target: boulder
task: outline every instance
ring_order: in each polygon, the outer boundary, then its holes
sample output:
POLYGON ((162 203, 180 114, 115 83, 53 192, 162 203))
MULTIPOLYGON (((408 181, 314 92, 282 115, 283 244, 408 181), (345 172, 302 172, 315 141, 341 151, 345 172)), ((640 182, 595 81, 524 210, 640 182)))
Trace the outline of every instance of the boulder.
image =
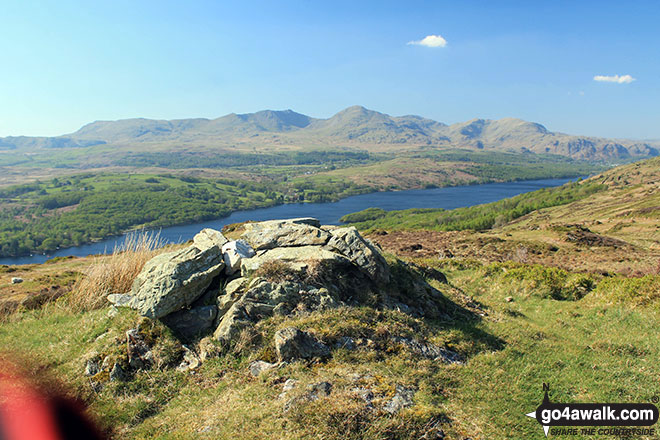
POLYGON ((180 250, 159 255, 148 261, 133 283, 131 294, 133 298, 128 305, 137 310, 141 315, 151 318, 161 318, 190 304, 203 294, 214 278, 222 272, 224 265, 222 254, 216 245, 202 250, 193 245, 180 250))
POLYGON ((266 250, 251 258, 245 259, 241 262, 241 276, 249 276, 266 262, 271 261, 279 261, 285 263, 294 271, 302 271, 308 268, 311 262, 322 263, 330 267, 334 267, 350 265, 352 263, 346 258, 339 254, 318 246, 302 246, 298 247, 285 247, 266 250))
POLYGON ((246 312, 242 302, 237 302, 232 305, 222 317, 213 335, 214 339, 223 342, 228 342, 237 337, 242 330, 252 325, 252 322, 246 312))
POLYGON ((206 249, 211 247, 216 246, 221 249, 229 240, 219 231, 209 228, 205 228, 193 237, 193 243, 197 248, 202 249, 206 249))
POLYGON ((332 236, 327 245, 330 250, 336 251, 342 254, 346 257, 370 278, 374 282, 383 284, 388 282, 390 274, 388 265, 381 253, 370 241, 362 237, 354 226, 353 227, 341 228, 330 231, 332 236))
POLYGON ((224 256, 224 260, 226 267, 226 274, 230 275, 236 272, 240 269, 242 259, 250 258, 256 255, 254 251, 246 241, 242 240, 238 240, 236 241, 230 241, 222 246, 222 252, 224 256))
MULTIPOLYGON (((246 292, 242 293, 231 286, 234 295, 227 293, 220 298, 221 310, 227 310, 222 317, 213 337, 220 341, 229 341, 238 335, 240 331, 258 321, 276 314, 283 315, 288 315, 295 309, 301 307, 310 310, 317 310, 335 307, 339 304, 326 288, 318 289, 295 282, 287 281, 279 283, 274 283, 262 278, 256 277, 246 288, 246 292)), ((241 281, 243 286, 248 283, 241 281)))
POLYGON ((225 287, 222 294, 217 298, 218 308, 218 315, 223 316, 227 311, 243 294, 243 292, 247 286, 248 282, 248 278, 238 278, 229 282, 225 287))
POLYGON ((317 227, 311 226, 307 224, 303 224, 284 222, 265 222, 268 226, 263 226, 263 223, 255 225, 261 225, 260 227, 256 227, 250 231, 243 233, 242 237, 256 250, 272 249, 278 247, 285 247, 315 245, 320 246, 325 245, 330 238, 330 234, 317 227))
POLYGON ((259 229, 267 229, 276 227, 282 224, 288 224, 307 225, 319 228, 321 227, 320 221, 318 219, 310 217, 300 217, 302 218, 283 219, 273 220, 251 223, 246 223, 243 225, 244 231, 248 232, 259 229))
POLYGON ((18 277, 12 277, 11 279, 11 283, 14 284, 18 284, 23 282, 24 280, 22 278, 18 277))
POLYGON ((211 305, 182 310, 169 314, 160 320, 175 333, 179 337, 186 340, 190 340, 200 335, 207 333, 212 329, 218 310, 215 305, 211 305))
POLYGON ((276 351, 280 362, 285 361, 293 361, 301 359, 326 358, 330 356, 330 349, 311 334, 293 327, 289 327, 276 332, 274 337, 276 351))

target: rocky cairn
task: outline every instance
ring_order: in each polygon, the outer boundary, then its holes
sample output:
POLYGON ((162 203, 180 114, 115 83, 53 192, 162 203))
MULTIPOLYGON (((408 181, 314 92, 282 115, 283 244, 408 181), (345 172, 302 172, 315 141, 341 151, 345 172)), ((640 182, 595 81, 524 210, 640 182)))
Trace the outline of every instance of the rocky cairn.
MULTIPOLYGON (((192 371, 206 360, 239 345, 243 334, 259 333, 258 321, 275 316, 292 318, 337 307, 366 306, 375 309, 392 309, 416 317, 436 318, 445 316, 447 302, 441 293, 426 282, 424 278, 438 279, 440 274, 427 273, 398 260, 387 261, 379 248, 352 227, 323 226, 313 217, 232 225, 227 233, 237 240, 231 240, 217 230, 203 229, 186 247, 156 256, 146 264, 128 293, 108 295, 114 314, 118 306, 134 308, 141 316, 137 329, 132 329, 116 341, 114 352, 93 352, 87 358, 85 373, 99 390, 104 380, 125 381, 138 371, 160 365, 175 367, 180 371, 192 371), (170 329, 179 340, 166 350, 158 348, 160 337, 153 328, 162 328, 158 321, 170 329), (127 352, 118 353, 117 346, 127 346, 127 352), (171 360, 163 359, 163 353, 172 353, 171 360)), ((372 340, 375 335, 338 335, 335 341, 319 339, 313 330, 306 331, 284 324, 272 335, 273 353, 264 360, 253 360, 247 369, 250 375, 256 377, 294 362, 322 362, 332 357, 336 350, 383 351, 396 346, 418 357, 445 363, 460 363, 464 360, 458 353, 409 336, 385 333, 372 340)), ((394 395, 379 395, 370 375, 352 378, 348 387, 372 409, 377 408, 391 414, 412 405, 416 389, 393 383, 394 395)), ((333 384, 326 381, 302 389, 290 378, 284 385, 281 395, 285 410, 333 394, 333 384)))
POLYGON ((148 262, 136 279, 129 293, 109 295, 108 300, 116 306, 131 307, 147 318, 159 319, 183 340, 192 340, 210 333, 217 341, 230 342, 243 330, 262 319, 275 315, 288 315, 347 305, 365 305, 395 308, 416 316, 437 316, 440 312, 437 299, 441 294, 422 280, 416 280, 416 295, 404 299, 392 291, 390 268, 379 248, 352 227, 322 226, 314 217, 243 224, 239 240, 229 240, 220 231, 205 229, 197 234, 190 245, 182 249, 159 255, 148 262))

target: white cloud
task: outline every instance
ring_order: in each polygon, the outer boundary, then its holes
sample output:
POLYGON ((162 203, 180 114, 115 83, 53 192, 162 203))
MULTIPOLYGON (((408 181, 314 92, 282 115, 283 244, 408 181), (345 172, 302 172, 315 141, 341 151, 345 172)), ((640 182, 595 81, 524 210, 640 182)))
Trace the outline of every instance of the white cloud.
POLYGON ((440 47, 444 47, 447 45, 447 41, 442 36, 438 35, 429 35, 418 41, 411 41, 406 44, 411 45, 419 45, 427 47, 435 48, 440 47))
POLYGON ((609 76, 605 75, 597 75, 593 77, 594 80, 600 82, 609 82, 621 84, 630 83, 637 80, 630 75, 617 75, 613 75, 609 76))

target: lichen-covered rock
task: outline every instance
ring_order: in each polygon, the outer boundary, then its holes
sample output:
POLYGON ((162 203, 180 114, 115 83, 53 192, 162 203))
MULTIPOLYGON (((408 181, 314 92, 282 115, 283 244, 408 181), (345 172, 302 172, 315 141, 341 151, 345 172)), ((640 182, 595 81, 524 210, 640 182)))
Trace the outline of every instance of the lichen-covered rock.
POLYGON ((109 377, 111 381, 127 381, 129 377, 128 376, 128 375, 119 363, 115 363, 113 366, 112 370, 110 372, 109 377))
POLYGON ((415 393, 414 389, 405 387, 397 384, 395 387, 395 394, 391 400, 383 407, 383 410, 391 414, 395 414, 405 408, 414 405, 413 398, 415 393))
POLYGON ((337 253, 318 246, 301 246, 299 247, 284 247, 271 249, 259 252, 256 256, 243 260, 241 264, 241 275, 245 277, 250 275, 261 267, 265 263, 271 261, 278 261, 286 264, 294 271, 302 271, 308 268, 311 262, 324 264, 327 267, 333 267, 337 268, 351 264, 347 258, 337 253))
POLYGON ((242 260, 244 259, 254 257, 255 252, 245 240, 238 240, 236 241, 231 241, 223 245, 221 249, 224 256, 224 260, 226 268, 224 272, 228 275, 232 275, 240 269, 242 260))
POLYGON ((132 298, 128 305, 137 310, 141 315, 151 318, 161 318, 190 304, 203 294, 214 278, 220 274, 225 266, 222 254, 216 245, 202 250, 194 246, 190 246, 180 250, 159 255, 147 262, 133 284, 131 292, 132 298))
POLYGON ((126 332, 127 343, 128 365, 133 369, 143 369, 149 367, 153 361, 153 355, 151 351, 151 348, 147 343, 143 334, 142 335, 137 328, 135 329, 131 329, 126 332))
POLYGON ((253 324, 245 309, 243 302, 237 302, 232 305, 222 317, 213 335, 214 339, 223 342, 227 342, 235 338, 244 329, 252 325, 253 324))
POLYGON ((295 309, 303 309, 309 311, 337 307, 339 304, 327 289, 308 286, 295 282, 274 283, 262 278, 255 278, 246 288, 245 292, 241 294, 236 293, 233 300, 227 293, 219 301, 227 311, 223 315, 213 337, 220 341, 227 341, 234 338, 240 331, 262 319, 269 317, 275 314, 288 315, 295 309))
POLYGON ((300 217, 302 218, 283 219, 271 220, 259 222, 250 223, 246 223, 243 225, 244 231, 248 232, 261 229, 269 229, 277 226, 283 224, 290 224, 307 225, 319 228, 321 227, 320 221, 318 219, 310 217, 300 217))
POLYGON ((162 318, 161 321, 172 330, 179 337, 186 340, 191 340, 197 336, 202 335, 208 332, 212 329, 217 313, 217 307, 214 305, 211 305, 181 310, 170 314, 162 318))
POLYGON ((361 236, 355 227, 350 227, 331 230, 332 236, 327 245, 330 250, 337 251, 345 256, 371 279, 375 282, 383 284, 389 281, 390 274, 388 265, 381 253, 371 242, 361 236))
POLYGON ((276 332, 274 337, 275 347, 279 361, 294 361, 300 359, 326 358, 330 356, 330 349, 311 334, 300 330, 294 327, 289 327, 276 332))
POLYGON ((93 376, 101 371, 101 360, 100 356, 95 352, 92 356, 90 356, 85 365, 85 375, 89 376, 93 376))
POLYGON ((314 245, 321 246, 326 244, 330 238, 330 234, 317 227, 302 223, 282 222, 266 222, 260 223, 251 230, 243 233, 242 237, 256 250, 272 249, 278 247, 285 247, 314 245))
POLYGON ((218 310, 218 315, 223 316, 229 309, 243 294, 248 282, 248 278, 238 278, 227 283, 221 295, 217 298, 218 310))
POLYGON ((275 364, 259 360, 250 363, 248 368, 250 373, 253 377, 258 377, 262 373, 271 369, 275 368, 278 364, 275 364))
POLYGON ((205 228, 193 237, 193 243, 197 248, 202 249, 206 249, 211 247, 216 246, 221 249, 229 240, 219 231, 209 228, 205 228))
POLYGON ((107 295, 107 300, 116 307, 124 307, 129 305, 133 298, 132 294, 125 293, 127 294, 111 294, 107 295))
POLYGON ((177 371, 184 372, 193 370, 197 368, 202 364, 199 358, 196 353, 184 345, 183 348, 184 352, 183 356, 183 360, 181 362, 177 367, 177 371))

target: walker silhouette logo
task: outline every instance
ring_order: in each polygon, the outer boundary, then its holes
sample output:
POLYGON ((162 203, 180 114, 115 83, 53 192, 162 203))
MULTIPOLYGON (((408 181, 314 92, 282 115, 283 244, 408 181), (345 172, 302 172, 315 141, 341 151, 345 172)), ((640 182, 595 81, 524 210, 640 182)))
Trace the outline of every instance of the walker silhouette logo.
POLYGON ((545 382, 542 387, 545 393, 543 401, 536 411, 525 415, 536 419, 543 427, 546 438, 549 433, 555 435, 600 435, 623 436, 655 435, 656 428, 640 428, 653 426, 658 420, 659 414, 658 409, 654 404, 648 403, 551 403, 548 395, 549 387, 545 382), (616 428, 625 426, 633 428, 616 428), (593 428, 605 426, 609 428, 593 428), (570 427, 568 428, 553 428, 555 427, 570 427), (590 428, 575 428, 577 427, 592 427, 590 428))

